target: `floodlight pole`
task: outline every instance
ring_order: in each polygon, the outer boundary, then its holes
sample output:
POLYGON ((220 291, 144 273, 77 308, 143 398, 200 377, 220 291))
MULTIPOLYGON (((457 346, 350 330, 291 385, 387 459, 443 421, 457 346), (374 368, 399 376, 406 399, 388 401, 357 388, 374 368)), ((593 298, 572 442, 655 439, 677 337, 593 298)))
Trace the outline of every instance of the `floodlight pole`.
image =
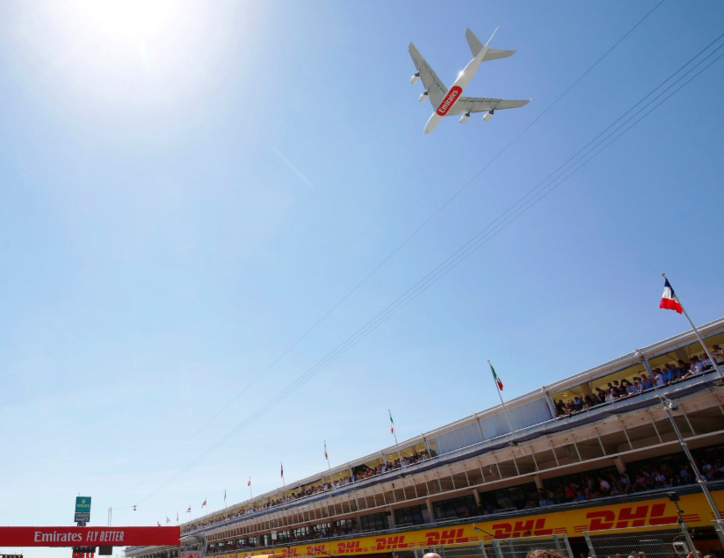
POLYGON ((680 431, 673 415, 671 411, 678 408, 677 404, 663 395, 659 395, 663 407, 668 416, 680 444, 684 452, 695 475, 697 481, 712 510, 715 520, 715 529, 720 540, 724 546, 724 524, 717 505, 708 488, 706 480, 701 474, 691 453, 680 431))

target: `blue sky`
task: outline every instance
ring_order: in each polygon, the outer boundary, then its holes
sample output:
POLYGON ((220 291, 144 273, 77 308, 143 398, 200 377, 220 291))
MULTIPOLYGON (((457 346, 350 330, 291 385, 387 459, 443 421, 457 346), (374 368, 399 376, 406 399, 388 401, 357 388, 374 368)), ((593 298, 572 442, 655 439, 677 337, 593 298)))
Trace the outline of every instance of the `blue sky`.
MULTIPOLYGON (((290 481, 324 470, 323 439, 334 466, 391 444, 386 410, 391 407, 401 440, 496 404, 497 396, 484 361, 493 360, 511 398, 686 329, 684 318, 658 309, 664 270, 697 323, 721 317, 721 237, 724 61, 717 62, 503 231, 266 414, 250 422, 249 418, 508 208, 721 33, 722 3, 665 1, 625 40, 499 157, 494 158, 658 2, 582 3, 420 2, 96 2, 78 0, 66 2, 3 2, 0 6, 0 356, 3 385, 0 424, 3 447, 0 525, 69 524, 75 495, 93 496, 92 524, 104 525, 111 506, 115 525, 153 525, 208 500, 211 510, 246 498, 249 475, 257 494, 278 486, 280 460, 290 481), (445 119, 429 137, 421 133, 433 108, 416 102, 423 86, 408 84, 414 68, 406 49, 411 40, 448 85, 471 57, 463 34, 468 25, 484 42, 498 25, 493 47, 518 50, 513 58, 484 64, 466 90, 466 95, 534 99, 527 107, 497 113, 492 121, 445 119), (466 189, 280 360, 280 356, 467 183, 466 189), (249 424, 210 453, 206 451, 245 420, 249 424)), ((67 556, 67 550, 32 550, 26 555, 67 556)))

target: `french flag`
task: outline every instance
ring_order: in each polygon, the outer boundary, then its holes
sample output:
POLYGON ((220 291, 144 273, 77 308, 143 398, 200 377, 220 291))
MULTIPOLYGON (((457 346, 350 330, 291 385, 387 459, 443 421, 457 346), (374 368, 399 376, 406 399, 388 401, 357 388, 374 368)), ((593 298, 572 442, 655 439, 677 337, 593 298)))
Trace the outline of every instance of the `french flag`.
POLYGON ((665 277, 665 285, 663 294, 661 300, 660 304, 660 308, 665 309, 675 310, 677 313, 681 314, 683 310, 681 304, 676 296, 674 291, 668 280, 665 277))

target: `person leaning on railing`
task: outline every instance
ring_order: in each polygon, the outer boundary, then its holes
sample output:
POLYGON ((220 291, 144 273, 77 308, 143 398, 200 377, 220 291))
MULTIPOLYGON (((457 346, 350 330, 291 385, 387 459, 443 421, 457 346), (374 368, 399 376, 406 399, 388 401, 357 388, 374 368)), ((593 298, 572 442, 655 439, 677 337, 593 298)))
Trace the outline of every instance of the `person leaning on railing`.
POLYGON ((562 554, 555 550, 549 549, 534 549, 529 551, 525 558, 565 558, 562 554))

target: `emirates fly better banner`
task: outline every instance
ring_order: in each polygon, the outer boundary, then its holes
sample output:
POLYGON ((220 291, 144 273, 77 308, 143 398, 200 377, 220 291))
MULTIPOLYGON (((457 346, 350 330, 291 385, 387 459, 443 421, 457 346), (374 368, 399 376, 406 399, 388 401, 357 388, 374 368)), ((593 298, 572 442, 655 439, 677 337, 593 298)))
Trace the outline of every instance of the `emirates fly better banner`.
POLYGON ((168 527, 0 527, 0 547, 62 547, 85 546, 131 546, 154 545, 179 545, 180 537, 180 526, 170 526, 168 527))

